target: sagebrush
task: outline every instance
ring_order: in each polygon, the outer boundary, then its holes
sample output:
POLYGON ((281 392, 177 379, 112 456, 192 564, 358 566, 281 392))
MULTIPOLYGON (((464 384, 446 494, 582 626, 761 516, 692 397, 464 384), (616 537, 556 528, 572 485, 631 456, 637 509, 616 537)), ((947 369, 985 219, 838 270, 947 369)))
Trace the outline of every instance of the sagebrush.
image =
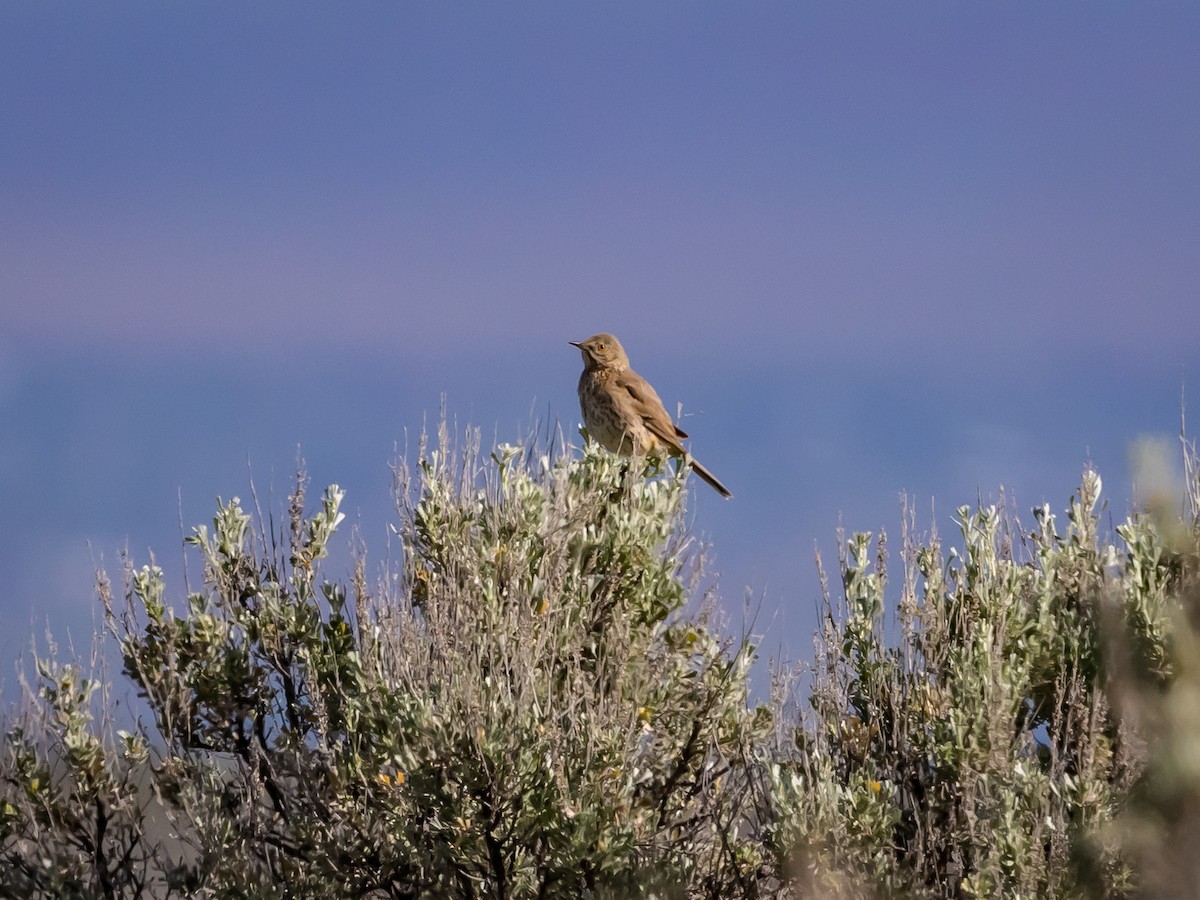
POLYGON ((805 679, 784 678, 770 700, 756 701, 749 688, 754 642, 724 634, 714 615, 716 597, 696 597, 700 559, 684 518, 687 470, 654 473, 589 446, 575 456, 529 442, 483 455, 472 437, 455 444, 443 433, 436 447, 421 450, 414 473, 397 465, 398 555, 376 563, 362 551, 346 584, 327 579, 322 567, 341 520, 342 490, 329 486, 311 512, 301 476, 280 529, 252 518, 235 498, 187 540, 203 562, 203 585, 176 601, 159 567, 129 563, 119 592, 100 582, 110 641, 119 648, 121 675, 111 680, 97 662, 42 654, 27 706, 8 715, 0 774, 0 894, 13 897, 959 897, 1192 896, 1199 885, 1188 845, 1200 816, 1200 771, 1188 753, 1200 734, 1200 648, 1195 622, 1197 535, 1194 447, 1186 446, 1190 504, 1175 514, 1133 514, 1109 535, 1100 524, 1100 477, 1088 470, 1064 517, 1042 507, 1026 529, 1004 508, 959 509, 953 547, 909 523, 891 559, 884 535, 851 534, 842 541, 839 592, 825 591, 823 623, 805 679), (132 692, 139 700, 137 720, 119 721, 114 700, 132 692))

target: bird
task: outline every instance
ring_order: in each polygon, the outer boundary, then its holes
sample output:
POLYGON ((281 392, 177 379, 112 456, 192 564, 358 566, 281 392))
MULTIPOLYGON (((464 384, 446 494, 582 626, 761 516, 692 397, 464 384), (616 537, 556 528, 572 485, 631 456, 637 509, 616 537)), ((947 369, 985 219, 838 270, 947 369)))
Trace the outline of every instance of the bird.
POLYGON ((731 493, 709 470, 689 455, 680 442, 689 436, 674 423, 653 387, 630 367, 628 356, 616 337, 607 333, 598 333, 582 341, 567 342, 581 351, 584 367, 578 385, 581 412, 588 435, 610 451, 623 456, 687 457, 696 474, 725 498, 733 497, 731 493))

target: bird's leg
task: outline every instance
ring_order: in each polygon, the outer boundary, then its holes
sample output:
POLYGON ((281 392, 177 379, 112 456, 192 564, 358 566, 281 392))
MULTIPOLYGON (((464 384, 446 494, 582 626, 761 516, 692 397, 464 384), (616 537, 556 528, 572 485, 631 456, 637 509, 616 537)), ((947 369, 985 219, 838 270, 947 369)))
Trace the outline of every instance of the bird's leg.
POLYGON ((638 477, 633 465, 633 459, 626 456, 621 457, 620 475, 618 486, 610 497, 610 501, 615 502, 629 496, 638 477))

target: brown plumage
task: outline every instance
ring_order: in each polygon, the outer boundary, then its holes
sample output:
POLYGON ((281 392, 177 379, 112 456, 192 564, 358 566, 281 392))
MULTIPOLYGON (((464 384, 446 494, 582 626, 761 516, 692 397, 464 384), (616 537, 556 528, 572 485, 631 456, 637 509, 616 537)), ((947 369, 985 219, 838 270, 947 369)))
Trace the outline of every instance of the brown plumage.
MULTIPOLYGON (((680 442, 688 437, 672 420, 654 389, 647 381, 630 368, 628 357, 618 340, 610 334, 600 333, 580 342, 568 342, 580 349, 585 364, 578 388, 582 416, 589 436, 610 451, 626 456, 686 456, 687 452, 680 442)), ((695 459, 689 458, 690 465, 699 477, 726 498, 733 496, 718 479, 695 459)))

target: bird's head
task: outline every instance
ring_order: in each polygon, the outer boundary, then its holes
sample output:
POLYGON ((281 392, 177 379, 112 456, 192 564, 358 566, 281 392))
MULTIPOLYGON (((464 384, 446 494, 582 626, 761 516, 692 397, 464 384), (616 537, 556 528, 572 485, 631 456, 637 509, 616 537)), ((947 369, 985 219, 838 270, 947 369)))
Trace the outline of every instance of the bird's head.
POLYGON ((579 342, 568 342, 580 349, 583 358, 585 369, 596 368, 612 368, 623 369, 628 368, 628 358, 620 343, 615 336, 607 333, 599 333, 579 342))

